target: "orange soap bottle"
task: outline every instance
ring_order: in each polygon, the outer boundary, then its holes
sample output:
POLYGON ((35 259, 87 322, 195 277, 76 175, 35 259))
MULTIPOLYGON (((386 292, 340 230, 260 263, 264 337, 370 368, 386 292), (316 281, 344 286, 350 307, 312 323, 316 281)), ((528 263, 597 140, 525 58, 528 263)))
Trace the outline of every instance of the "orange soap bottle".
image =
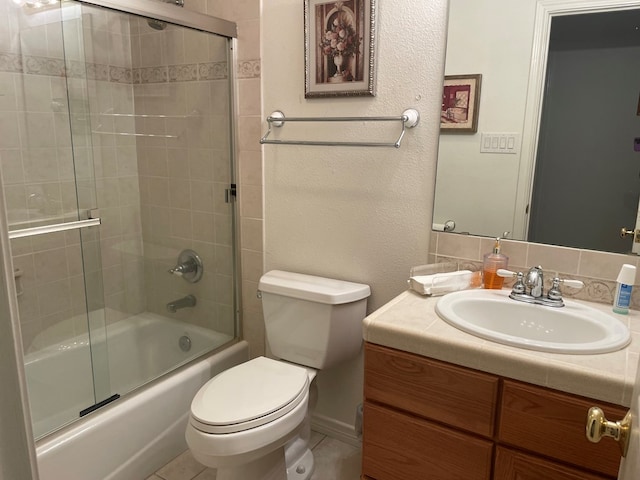
POLYGON ((498 269, 507 269, 508 265, 508 257, 500 252, 501 247, 500 242, 500 238, 497 237, 492 252, 485 254, 483 258, 483 288, 488 289, 501 289, 505 279, 497 274, 498 269))

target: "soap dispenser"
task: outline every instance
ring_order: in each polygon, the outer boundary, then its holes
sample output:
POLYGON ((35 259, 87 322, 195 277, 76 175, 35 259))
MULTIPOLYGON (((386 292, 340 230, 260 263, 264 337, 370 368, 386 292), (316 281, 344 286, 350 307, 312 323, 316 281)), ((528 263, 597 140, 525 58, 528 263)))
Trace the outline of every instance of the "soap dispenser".
POLYGON ((507 269, 508 263, 508 257, 500 252, 501 248, 500 242, 500 238, 497 237, 492 252, 485 254, 483 258, 483 288, 488 289, 501 289, 505 279, 497 274, 498 269, 507 269))

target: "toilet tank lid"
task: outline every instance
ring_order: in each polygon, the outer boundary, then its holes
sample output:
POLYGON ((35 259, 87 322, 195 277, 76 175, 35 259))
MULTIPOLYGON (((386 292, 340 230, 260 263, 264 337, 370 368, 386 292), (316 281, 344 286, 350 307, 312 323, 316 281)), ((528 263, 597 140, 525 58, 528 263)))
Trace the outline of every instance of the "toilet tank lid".
POLYGON ((358 301, 368 297, 371 293, 369 285, 297 273, 287 272, 273 269, 262 276, 259 283, 259 290, 262 292, 280 295, 327 304, 341 304, 358 301))

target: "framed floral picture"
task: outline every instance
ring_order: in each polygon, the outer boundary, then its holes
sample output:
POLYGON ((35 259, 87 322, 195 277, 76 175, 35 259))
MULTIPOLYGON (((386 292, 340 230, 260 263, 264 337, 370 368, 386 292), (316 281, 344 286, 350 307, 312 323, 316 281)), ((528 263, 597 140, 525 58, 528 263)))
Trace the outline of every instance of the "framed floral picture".
POLYGON ((443 91, 441 114, 441 133, 476 133, 478 126, 478 119, 481 81, 482 77, 479 73, 470 75, 465 75, 445 76, 443 91))
POLYGON ((375 0, 343 0, 339 1, 313 0, 304 0, 305 40, 305 98, 348 96, 375 96, 375 58, 374 54, 375 40, 375 0))

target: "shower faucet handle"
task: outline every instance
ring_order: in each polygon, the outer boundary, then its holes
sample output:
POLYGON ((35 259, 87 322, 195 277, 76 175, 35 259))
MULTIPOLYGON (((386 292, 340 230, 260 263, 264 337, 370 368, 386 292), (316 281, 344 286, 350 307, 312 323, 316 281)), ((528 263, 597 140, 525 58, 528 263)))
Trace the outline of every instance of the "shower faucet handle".
POLYGON ((178 276, 182 276, 186 273, 193 272, 197 267, 194 261, 188 261, 188 262, 180 264, 168 270, 168 272, 174 275, 178 276))
POLYGON ((176 266, 168 270, 168 273, 181 277, 190 283, 196 283, 202 278, 204 267, 201 259, 195 251, 188 249, 181 252, 178 258, 176 266))

